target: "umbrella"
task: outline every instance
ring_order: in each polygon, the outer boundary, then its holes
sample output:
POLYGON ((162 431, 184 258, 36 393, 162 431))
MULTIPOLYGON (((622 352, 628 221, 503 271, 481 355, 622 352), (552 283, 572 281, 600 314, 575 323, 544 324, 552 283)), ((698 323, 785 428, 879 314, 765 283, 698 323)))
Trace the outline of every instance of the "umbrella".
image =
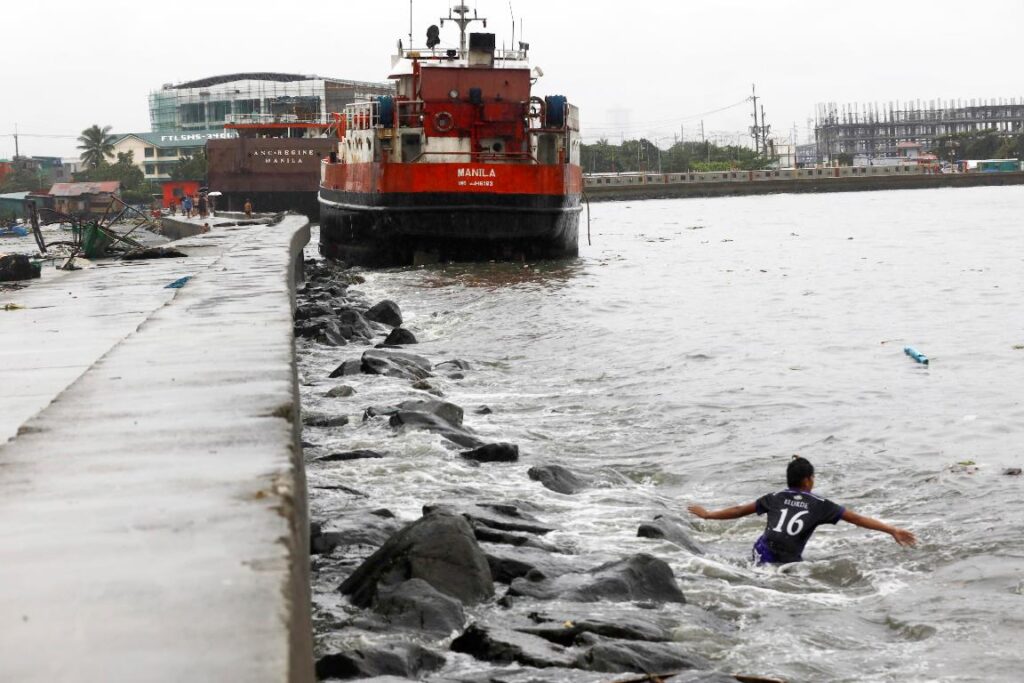
POLYGON ((218 191, 207 192, 207 196, 212 197, 217 197, 222 196, 222 192, 218 191))

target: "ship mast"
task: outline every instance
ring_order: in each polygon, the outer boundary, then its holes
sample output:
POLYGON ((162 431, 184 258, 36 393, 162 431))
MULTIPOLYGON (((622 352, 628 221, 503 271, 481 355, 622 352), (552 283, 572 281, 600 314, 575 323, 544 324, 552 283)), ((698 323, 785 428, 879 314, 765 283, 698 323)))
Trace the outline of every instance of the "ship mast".
MULTIPOLYGON (((446 20, 455 22, 460 27, 460 55, 464 55, 467 49, 466 38, 466 29, 469 24, 474 21, 481 21, 486 29, 486 18, 481 18, 477 17, 476 10, 473 10, 473 17, 470 18, 466 16, 471 10, 466 4, 459 4, 450 8, 450 13, 446 20), (452 13, 459 15, 457 19, 452 13)), ((440 23, 442 27, 447 18, 441 18, 440 23)))

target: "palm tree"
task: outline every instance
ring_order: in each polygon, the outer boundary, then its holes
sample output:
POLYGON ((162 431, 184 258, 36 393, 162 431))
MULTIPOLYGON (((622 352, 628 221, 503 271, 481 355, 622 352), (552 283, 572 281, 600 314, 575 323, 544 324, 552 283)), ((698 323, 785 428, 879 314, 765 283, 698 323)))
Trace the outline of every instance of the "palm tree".
POLYGON ((111 126, 105 126, 101 129, 97 124, 83 130, 77 141, 83 144, 78 145, 78 149, 83 150, 80 156, 82 162, 91 168, 96 168, 105 162, 105 158, 114 156, 113 147, 115 137, 110 134, 111 126))

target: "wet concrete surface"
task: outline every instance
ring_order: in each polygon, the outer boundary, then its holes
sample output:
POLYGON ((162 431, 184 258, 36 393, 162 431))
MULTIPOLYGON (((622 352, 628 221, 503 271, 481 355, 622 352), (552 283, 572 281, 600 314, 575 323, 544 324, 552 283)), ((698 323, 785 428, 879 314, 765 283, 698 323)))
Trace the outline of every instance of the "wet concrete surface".
POLYGON ((308 526, 300 445, 292 327, 294 260, 310 236, 306 218, 290 215, 276 224, 224 228, 172 243, 189 257, 105 263, 0 295, 0 679, 24 681, 89 680, 122 681, 295 681, 312 679, 308 584, 308 526), (180 289, 166 287, 182 277, 190 277, 180 289))

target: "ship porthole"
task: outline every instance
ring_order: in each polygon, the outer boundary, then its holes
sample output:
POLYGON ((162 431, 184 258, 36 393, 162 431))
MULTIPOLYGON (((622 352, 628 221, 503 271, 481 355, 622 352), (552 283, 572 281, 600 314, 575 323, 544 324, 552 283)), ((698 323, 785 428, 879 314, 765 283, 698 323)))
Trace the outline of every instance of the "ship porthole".
POLYGON ((442 111, 435 114, 434 119, 434 127, 440 132, 447 132, 451 130, 454 124, 454 120, 450 112, 442 111))

